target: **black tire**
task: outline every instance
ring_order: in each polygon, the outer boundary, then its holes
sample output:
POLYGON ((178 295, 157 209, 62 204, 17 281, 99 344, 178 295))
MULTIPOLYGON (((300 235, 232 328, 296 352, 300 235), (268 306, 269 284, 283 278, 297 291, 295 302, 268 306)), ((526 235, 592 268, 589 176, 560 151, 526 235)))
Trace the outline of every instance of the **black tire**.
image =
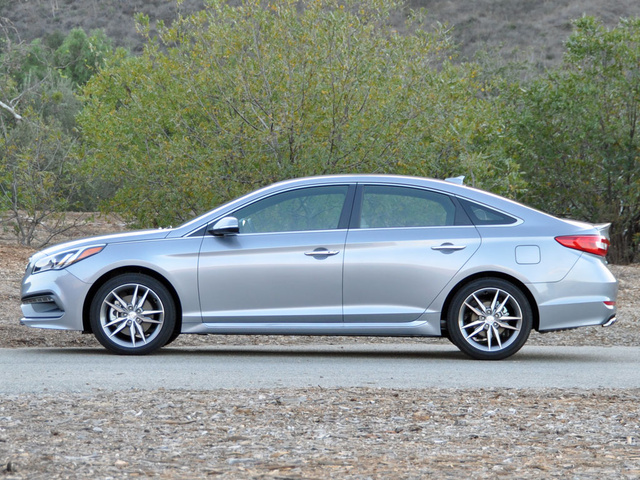
POLYGON ((164 346, 167 346, 174 342, 179 336, 181 332, 180 331, 179 329, 174 329, 174 331, 171 335, 168 340, 165 344, 164 346))
POLYGON ((473 281, 461 288, 453 297, 447 316, 447 330, 449 338, 460 350, 474 359, 487 360, 500 360, 508 357, 520 350, 527 340, 532 329, 533 317, 531 306, 527 298, 518 287, 508 281, 497 278, 481 278, 473 281))
POLYGON ((141 355, 150 353, 162 347, 171 339, 176 322, 176 310, 173 298, 167 288, 158 280, 143 274, 130 273, 114 277, 101 286, 93 297, 90 308, 90 322, 94 335, 103 346, 113 353, 127 355, 141 355))

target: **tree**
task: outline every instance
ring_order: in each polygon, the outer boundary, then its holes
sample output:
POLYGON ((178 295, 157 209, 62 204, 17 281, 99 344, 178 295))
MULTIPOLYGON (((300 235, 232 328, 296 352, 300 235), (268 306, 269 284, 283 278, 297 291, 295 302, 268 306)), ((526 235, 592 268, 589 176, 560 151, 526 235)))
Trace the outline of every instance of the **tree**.
POLYGON ((113 51, 111 41, 102 30, 93 30, 89 36, 80 28, 75 28, 69 32, 60 45, 55 51, 54 56, 56 68, 60 69, 63 75, 70 79, 74 85, 79 86, 84 85, 89 79, 94 74, 103 66, 107 56, 113 51))
POLYGON ((613 222, 611 261, 624 263, 636 260, 640 229, 640 139, 637 132, 640 97, 640 19, 623 19, 616 28, 609 30, 593 17, 584 17, 574 22, 574 30, 567 43, 567 51, 563 66, 523 88, 518 88, 512 98, 516 107, 513 125, 521 146, 518 158, 529 183, 529 189, 526 200, 555 214, 596 222, 613 222))
MULTIPOLYGON (((167 225, 182 220, 256 187, 282 179, 307 175, 349 172, 392 172, 439 176, 467 174, 478 184, 505 193, 517 180, 517 167, 507 156, 500 121, 494 122, 499 107, 476 80, 473 66, 455 68, 448 60, 451 48, 445 27, 426 32, 421 13, 412 12, 402 35, 390 26, 391 13, 401 7, 399 2, 384 0, 349 1, 321 0, 302 4, 292 0, 277 0, 270 3, 247 1, 235 6, 222 0, 211 0, 201 12, 177 20, 169 27, 161 27, 159 41, 148 38, 143 56, 133 58, 121 53, 84 87, 85 106, 79 120, 88 159, 87 168, 111 183, 117 193, 108 205, 141 224, 167 225)), ((148 34, 148 18, 139 17, 139 28, 148 34)))
MULTIPOLYGON (((0 83, 0 211, 3 215, 3 222, 12 227, 20 243, 30 245, 36 240, 39 229, 45 232, 37 238, 40 244, 46 244, 68 228, 63 221, 67 210, 79 208, 77 201, 82 193, 84 184, 77 168, 78 159, 72 153, 77 141, 75 117, 81 105, 74 91, 79 80, 61 74, 73 61, 64 66, 56 66, 54 53, 48 45, 38 40, 29 43, 14 42, 7 36, 1 57, 0 83)), ((85 63, 83 67, 87 73, 92 71, 92 66, 85 63)), ((79 74, 84 70, 80 68, 73 71, 79 74)), ((66 44, 64 39, 60 48, 66 44)))
POLYGON ((37 237, 38 229, 43 227, 44 236, 38 237, 39 245, 45 245, 68 229, 70 225, 65 225, 65 213, 73 207, 72 200, 78 187, 78 183, 70 153, 73 146, 73 139, 54 123, 47 122, 27 111, 25 121, 12 130, 9 135, 0 140, 0 151, 3 160, 0 166, 0 204, 9 215, 8 219, 20 244, 31 245, 37 237))

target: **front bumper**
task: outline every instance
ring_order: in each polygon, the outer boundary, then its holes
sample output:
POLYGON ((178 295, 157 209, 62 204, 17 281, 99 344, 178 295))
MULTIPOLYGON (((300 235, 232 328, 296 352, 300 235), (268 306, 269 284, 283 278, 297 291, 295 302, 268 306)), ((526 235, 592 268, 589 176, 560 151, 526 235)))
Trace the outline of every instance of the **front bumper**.
POLYGON ((84 331, 82 310, 84 301, 91 285, 80 280, 66 269, 31 274, 27 272, 22 282, 21 300, 21 307, 24 317, 19 321, 23 325, 39 328, 84 331))

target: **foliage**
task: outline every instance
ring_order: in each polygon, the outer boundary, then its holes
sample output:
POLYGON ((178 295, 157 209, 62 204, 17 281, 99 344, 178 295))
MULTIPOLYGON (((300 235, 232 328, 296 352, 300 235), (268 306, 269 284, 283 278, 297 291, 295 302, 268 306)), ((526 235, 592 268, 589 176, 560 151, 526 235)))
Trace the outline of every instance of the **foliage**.
MULTIPOLYGON (((149 38, 144 54, 133 58, 121 53, 85 86, 85 107, 79 118, 91 170, 113 185, 117 192, 107 208, 114 208, 141 224, 165 225, 183 220, 218 203, 262 185, 285 178, 342 172, 394 172, 443 177, 467 173, 474 183, 505 194, 518 183, 517 166, 506 156, 507 146, 498 104, 484 91, 473 65, 455 67, 448 59, 451 49, 445 29, 425 31, 421 12, 412 12, 403 35, 389 27, 391 14, 400 8, 400 3, 378 0, 347 1, 319 0, 302 4, 296 1, 248 2, 235 7, 221 0, 211 0, 203 11, 180 19, 161 31, 159 43, 149 38)), ((140 30, 149 33, 149 18, 139 17, 140 30)))
MULTIPOLYGON (((1 56, 0 85, 0 207, 4 221, 12 226, 20 243, 29 245, 34 241, 36 228, 43 226, 48 232, 45 244, 65 230, 61 223, 65 212, 78 207, 77 200, 85 191, 75 158, 71 153, 78 140, 75 117, 82 105, 74 93, 75 88, 92 74, 95 65, 80 56, 63 64, 56 64, 56 58, 65 59, 63 53, 71 50, 69 45, 90 44, 93 37, 83 37, 77 31, 64 39, 54 52, 50 47, 58 42, 53 38, 51 42, 13 43, 8 38, 1 56)), ((96 50, 98 58, 106 52, 105 48, 96 50)))
POLYGON ((84 85, 89 79, 99 68, 103 66, 106 58, 112 52, 111 40, 107 38, 103 31, 99 30, 92 31, 89 37, 81 28, 76 28, 71 31, 56 50, 54 55, 56 67, 61 70, 62 74, 68 78, 76 85, 84 85))
MULTIPOLYGON (((105 209, 119 211, 141 225, 166 225, 181 221, 247 191, 284 178, 333 173, 395 173, 439 177, 467 175, 467 183, 525 201, 551 213, 593 222, 612 222, 612 262, 637 261, 640 238, 640 186, 638 124, 640 93, 640 19, 624 19, 612 30, 590 16, 576 20, 561 66, 542 74, 530 65, 500 62, 490 53, 475 62, 457 62, 446 26, 428 27, 424 13, 405 10, 400 0, 319 0, 300 2, 292 0, 209 0, 200 12, 181 17, 170 26, 159 25, 157 38, 148 17, 138 16, 138 26, 147 44, 139 57, 120 50, 112 55, 111 41, 99 30, 88 35, 78 28, 67 35, 56 33, 30 43, 13 43, 6 34, 0 56, 0 208, 17 218, 39 220, 67 208, 91 208, 100 200, 105 209), (82 86, 84 107, 79 102, 74 91, 82 86), (407 18, 406 25, 396 31, 397 18, 407 18)), ((29 225, 14 223, 23 243, 29 243, 29 225)))
POLYGON ((531 185, 526 200, 552 213, 595 222, 613 222, 611 259, 616 262, 629 262, 637 259, 637 247, 640 230, 640 138, 637 134, 640 96, 640 19, 622 20, 618 27, 609 30, 594 18, 584 17, 574 22, 574 31, 567 43, 567 51, 562 68, 534 81, 525 89, 519 87, 511 98, 516 106, 514 128, 522 147, 518 159, 531 185))
POLYGON ((31 245, 36 236, 36 227, 45 226, 48 233, 41 244, 45 244, 68 228, 62 226, 64 213, 73 208, 71 201, 77 187, 77 178, 74 174, 74 166, 69 156, 73 143, 73 139, 54 123, 50 123, 36 115, 26 112, 25 117, 31 120, 22 122, 11 130, 10 134, 0 140, 0 152, 3 161, 0 165, 0 205, 10 214, 8 218, 20 244, 31 245))
POLYGON ((9 42, 8 48, 2 55, 3 63, 2 70, 4 74, 9 76, 19 85, 26 86, 42 80, 49 76, 61 76, 67 78, 76 86, 83 85, 104 63, 106 58, 112 51, 111 42, 101 30, 97 30, 88 35, 80 28, 75 28, 66 37, 57 32, 43 39, 37 39, 28 44, 23 43, 13 44, 9 42))

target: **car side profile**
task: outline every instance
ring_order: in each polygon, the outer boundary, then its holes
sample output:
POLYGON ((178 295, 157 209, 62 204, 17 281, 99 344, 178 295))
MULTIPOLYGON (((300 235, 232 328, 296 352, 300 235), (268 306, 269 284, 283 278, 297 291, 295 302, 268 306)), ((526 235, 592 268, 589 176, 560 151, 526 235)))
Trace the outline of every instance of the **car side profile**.
POLYGON ((266 334, 400 336, 448 337, 463 353, 477 359, 503 359, 517 352, 526 342, 532 329, 542 332, 615 323, 617 282, 604 261, 608 248, 607 227, 560 219, 498 196, 453 182, 411 177, 380 175, 342 175, 306 178, 281 182, 238 198, 176 228, 125 233, 85 239, 54 246, 31 256, 22 284, 22 324, 34 327, 92 332, 105 348, 117 354, 148 354, 170 343, 180 334, 266 334))

